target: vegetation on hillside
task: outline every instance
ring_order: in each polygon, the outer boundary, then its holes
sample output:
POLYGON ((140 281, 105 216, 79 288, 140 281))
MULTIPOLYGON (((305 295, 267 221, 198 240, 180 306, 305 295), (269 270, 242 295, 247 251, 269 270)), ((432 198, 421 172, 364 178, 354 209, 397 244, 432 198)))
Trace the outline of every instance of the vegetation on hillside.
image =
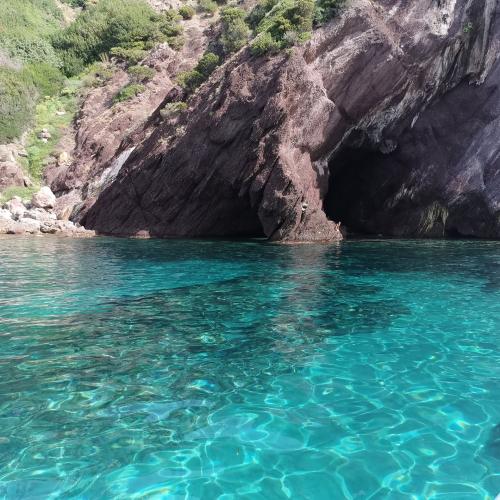
POLYGON ((198 86, 202 84, 210 75, 220 63, 220 58, 215 54, 207 51, 198 62, 194 69, 180 74, 178 78, 179 84, 189 93, 194 92, 198 86))
POLYGON ((86 8, 72 25, 53 38, 53 43, 61 58, 63 69, 66 75, 71 76, 78 74, 88 65, 99 60, 104 54, 111 54, 130 61, 134 64, 144 56, 144 51, 151 49, 157 42, 171 41, 182 33, 177 21, 177 15, 169 12, 158 14, 143 0, 100 0, 96 5, 86 8))
POLYGON ((246 13, 242 9, 235 7, 227 7, 221 10, 221 19, 222 33, 220 39, 224 52, 228 54, 235 52, 242 48, 248 41, 250 30, 245 21, 246 13))

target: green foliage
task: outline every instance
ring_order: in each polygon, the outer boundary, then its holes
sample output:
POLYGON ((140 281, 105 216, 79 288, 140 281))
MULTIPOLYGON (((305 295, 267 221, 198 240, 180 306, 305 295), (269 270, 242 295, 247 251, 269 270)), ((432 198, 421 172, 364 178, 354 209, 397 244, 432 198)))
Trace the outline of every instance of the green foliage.
POLYGON ((181 73, 178 77, 178 81, 181 86, 189 93, 194 92, 198 86, 202 84, 205 80, 205 76, 201 73, 195 69, 181 73))
MULTIPOLYGON (((102 62, 96 62, 89 66, 85 71, 80 77, 82 80, 83 86, 88 87, 98 87, 103 85, 113 77, 114 71, 113 66, 108 63, 102 62)), ((65 89, 67 94, 69 89, 65 89)))
POLYGON ((312 31, 315 8, 314 0, 279 0, 262 16, 263 12, 271 6, 269 2, 259 15, 254 15, 254 23, 261 15, 261 19, 256 27, 256 31, 259 35, 252 43, 251 47, 253 54, 262 54, 271 51, 291 46, 305 41, 309 38, 312 31))
POLYGON ((154 69, 147 66, 138 65, 132 66, 128 68, 128 73, 130 78, 132 82, 137 83, 146 82, 152 79, 156 73, 154 69))
POLYGON ((26 149, 29 157, 23 162, 25 169, 34 181, 40 181, 48 158, 53 152, 59 140, 64 129, 70 125, 76 112, 76 105, 74 97, 70 94, 66 95, 58 96, 43 99, 37 106, 35 114, 34 127, 28 137, 26 149), (38 138, 38 134, 43 129, 47 129, 51 135, 51 139, 45 143, 38 138), (64 110, 64 114, 58 113, 64 110))
POLYGON ((198 7, 199 11, 205 13, 209 15, 214 15, 218 8, 217 4, 215 1, 211 0, 199 0, 198 3, 198 7))
POLYGON ((167 119, 177 115, 183 111, 187 109, 187 104, 182 101, 178 101, 180 102, 176 102, 168 103, 160 112, 160 116, 161 114, 162 118, 167 119))
POLYGON ((206 80, 219 64, 220 60, 216 54, 207 51, 201 58, 193 70, 181 73, 178 77, 178 82, 188 93, 192 93, 206 80))
POLYGON ((33 109, 38 95, 31 77, 23 72, 12 69, 0 68, 0 143, 4 143, 19 137, 29 125, 32 120, 33 109))
POLYGON ((212 73, 219 64, 220 60, 219 56, 211 52, 206 52, 202 57, 197 64, 195 69, 200 73, 206 78, 212 73))
POLYGON ((314 20, 316 24, 324 23, 337 15, 345 4, 345 0, 316 0, 315 11, 314 16, 314 20))
POLYGON ((276 41, 269 32, 263 32, 256 37, 252 42, 250 47, 252 54, 259 56, 267 53, 271 53, 277 51, 281 48, 280 42, 276 41))
POLYGON ((469 22, 466 23, 463 28, 463 33, 466 34, 467 34, 473 31, 474 26, 473 23, 469 21, 469 22))
POLYGON ((221 12, 222 33, 220 39, 222 45, 225 53, 227 54, 238 51, 240 49, 246 44, 250 33, 250 31, 245 21, 246 13, 242 9, 235 7, 226 7, 221 12))
POLYGON ((0 5, 0 47, 13 59, 26 63, 37 62, 42 62, 58 66, 60 62, 50 42, 50 36, 62 27, 62 15, 54 0, 1 0, 0 5))
POLYGON ((125 62, 130 65, 134 65, 138 64, 141 60, 145 58, 147 54, 147 50, 144 48, 144 44, 141 42, 137 42, 126 47, 113 47, 110 51, 110 55, 120 60, 125 62))
POLYGON ((129 100, 138 95, 144 91, 146 87, 144 85, 135 83, 131 83, 122 88, 115 96, 113 100, 114 104, 125 101, 129 100))
POLYGON ((36 64, 29 64, 24 67, 23 72, 26 78, 31 80, 34 85, 42 96, 49 96, 58 94, 64 86, 65 78, 59 69, 47 63, 40 63, 36 64))
POLYGON ((53 42, 61 57, 66 75, 75 75, 82 71, 86 65, 98 60, 102 54, 111 54, 136 64, 141 55, 141 51, 151 48, 154 43, 166 41, 179 35, 181 30, 177 25, 176 15, 169 12, 158 15, 144 0, 100 0, 97 4, 86 8, 71 26, 55 37, 53 42))
POLYGON ((0 194, 0 205, 8 201, 17 196, 24 200, 30 200, 34 194, 39 190, 39 186, 27 187, 15 186, 10 186, 3 190, 0 194))
POLYGON ((248 16, 246 20, 251 29, 255 30, 260 23, 263 19, 273 8, 277 4, 279 0, 261 0, 252 10, 248 16))
POLYGON ((188 5, 182 5, 178 10, 179 15, 185 20, 190 19, 195 15, 195 9, 192 7, 188 5))

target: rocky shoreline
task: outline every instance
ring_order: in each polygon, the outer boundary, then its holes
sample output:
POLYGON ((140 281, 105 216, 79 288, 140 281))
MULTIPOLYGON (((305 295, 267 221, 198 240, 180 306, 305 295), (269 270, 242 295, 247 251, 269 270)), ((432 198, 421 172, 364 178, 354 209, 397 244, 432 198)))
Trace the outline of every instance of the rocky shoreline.
POLYGON ((42 187, 38 192, 33 195, 31 201, 27 202, 16 196, 4 204, 0 209, 0 234, 17 235, 24 235, 28 234, 35 235, 49 234, 72 237, 94 237, 96 232, 86 229, 78 223, 76 224, 71 221, 59 218, 54 209, 56 205, 56 198, 49 187, 42 187))

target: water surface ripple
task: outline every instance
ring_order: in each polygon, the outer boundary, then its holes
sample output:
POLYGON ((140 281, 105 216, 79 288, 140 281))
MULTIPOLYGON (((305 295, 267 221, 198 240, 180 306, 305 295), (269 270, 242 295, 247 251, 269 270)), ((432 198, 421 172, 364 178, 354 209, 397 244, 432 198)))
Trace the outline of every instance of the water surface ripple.
POLYGON ((357 241, 328 245, 277 246, 258 242, 202 241, 160 241, 0 237, 0 498, 283 499, 490 499, 500 492, 500 242, 462 241, 357 241))

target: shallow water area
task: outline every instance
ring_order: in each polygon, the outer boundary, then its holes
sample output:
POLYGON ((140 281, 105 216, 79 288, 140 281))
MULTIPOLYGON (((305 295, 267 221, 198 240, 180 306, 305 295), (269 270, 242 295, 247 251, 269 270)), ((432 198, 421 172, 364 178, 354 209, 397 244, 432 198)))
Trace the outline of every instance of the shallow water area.
POLYGON ((473 241, 358 240, 326 245, 273 245, 258 241, 181 241, 0 237, 0 498, 112 498, 385 499, 494 499, 500 488, 500 242, 473 241))

